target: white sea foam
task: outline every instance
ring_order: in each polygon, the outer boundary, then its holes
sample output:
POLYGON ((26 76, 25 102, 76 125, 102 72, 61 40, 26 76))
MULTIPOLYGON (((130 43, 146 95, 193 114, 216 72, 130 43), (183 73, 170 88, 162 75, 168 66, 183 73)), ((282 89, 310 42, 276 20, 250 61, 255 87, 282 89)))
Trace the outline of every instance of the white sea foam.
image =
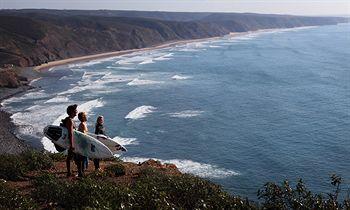
POLYGON ((212 45, 208 46, 211 48, 222 48, 222 46, 212 45))
POLYGON ((147 80, 142 80, 137 78, 131 81, 132 82, 127 83, 127 85, 132 86, 146 85, 159 84, 164 83, 163 81, 159 81, 147 80))
POLYGON ((76 63, 68 65, 68 68, 72 68, 74 67, 79 68, 84 67, 91 66, 102 63, 102 62, 114 60, 115 59, 119 57, 117 56, 111 56, 113 57, 102 58, 94 60, 93 60, 86 62, 76 63))
POLYGON ((118 136, 114 137, 113 136, 113 140, 120 144, 124 146, 131 145, 138 145, 139 143, 136 138, 126 138, 118 136))
POLYGON ((146 60, 145 60, 138 64, 140 64, 141 65, 154 63, 153 59, 148 59, 146 60))
POLYGON ((169 53, 167 54, 166 54, 156 58, 154 58, 154 60, 159 61, 167 60, 171 60, 171 58, 173 55, 173 53, 169 53))
POLYGON ((32 90, 21 96, 17 96, 13 97, 3 100, 1 104, 2 106, 6 106, 12 103, 16 102, 20 102, 24 100, 30 99, 34 99, 38 100, 43 99, 49 96, 50 95, 44 92, 46 91, 42 90, 32 90))
POLYGON ((68 102, 69 100, 67 96, 57 96, 55 97, 50 99, 44 102, 45 103, 57 103, 68 102))
POLYGON ((88 115, 91 114, 92 109, 102 107, 104 106, 104 101, 103 103, 102 98, 98 98, 100 99, 91 100, 80 105, 78 105, 78 111, 81 112, 87 112, 88 115))
POLYGON ((177 118, 189 118, 199 116, 204 113, 204 111, 192 110, 186 110, 184 111, 172 113, 169 113, 169 116, 177 118))
POLYGON ((94 60, 92 61, 80 63, 69 64, 68 67, 68 68, 72 68, 74 67, 78 68, 92 66, 98 64, 99 64, 103 61, 101 60, 94 60))
POLYGON ((138 107, 133 110, 126 115, 125 118, 126 119, 134 119, 132 120, 140 119, 145 117, 156 110, 156 108, 152 106, 148 106, 145 105, 138 107))
POLYGON ((70 78, 67 76, 63 76, 58 80, 66 80, 70 78))
POLYGON ((201 51, 197 49, 185 48, 181 48, 177 51, 184 52, 196 52, 201 51))
POLYGON ((34 79, 30 81, 29 85, 32 85, 38 81, 39 80, 43 78, 41 77, 34 79))
POLYGON ((131 80, 135 77, 134 76, 128 75, 117 75, 113 74, 110 72, 104 72, 100 73, 87 73, 83 75, 82 80, 77 83, 77 85, 72 88, 62 92, 57 95, 61 95, 72 94, 89 90, 93 92, 94 93, 101 93, 114 92, 119 91, 119 90, 115 88, 112 90, 108 88, 109 84, 112 83, 123 82, 127 82, 131 80), (103 76, 101 78, 97 79, 95 78, 99 76, 103 76))
POLYGON ((124 66, 117 66, 119 67, 113 66, 109 66, 105 68, 111 69, 115 69, 126 70, 131 70, 136 68, 124 66))
POLYGON ((192 77, 186 76, 174 75, 172 78, 172 79, 177 80, 185 80, 190 78, 192 77))
POLYGON ((163 163, 171 163, 176 165, 181 172, 186 173, 192 174, 200 177, 207 178, 225 178, 227 177, 239 175, 239 173, 232 170, 221 168, 215 165, 208 164, 197 162, 190 160, 175 159, 165 160, 154 158, 129 157, 122 157, 123 161, 137 163, 146 161, 150 159, 158 160, 159 161, 163 163))

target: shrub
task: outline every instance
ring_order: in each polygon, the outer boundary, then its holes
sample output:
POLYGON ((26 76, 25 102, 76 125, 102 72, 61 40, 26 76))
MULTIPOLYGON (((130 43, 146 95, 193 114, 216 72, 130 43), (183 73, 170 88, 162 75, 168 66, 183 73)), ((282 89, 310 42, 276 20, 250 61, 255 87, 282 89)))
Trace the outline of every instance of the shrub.
POLYGON ((2 179, 14 181, 18 180, 23 179, 24 174, 27 172, 27 169, 25 165, 20 157, 16 155, 0 155, 0 178, 2 179))
POLYGON ((106 167, 105 170, 105 171, 108 175, 121 176, 125 175, 125 169, 124 165, 120 163, 116 163, 106 167))
POLYGON ((0 183, 0 209, 37 209, 37 205, 35 203, 31 198, 23 196, 16 190, 10 188, 4 183, 0 183))
POLYGON ((27 151, 19 155, 0 155, 0 178, 2 179, 14 181, 22 179, 28 171, 48 169, 53 166, 53 162, 51 158, 47 154, 31 150, 32 151, 27 151))
POLYGON ((51 202, 55 203, 59 202, 65 190, 64 189, 67 185, 67 183, 58 180, 53 174, 47 173, 43 173, 43 174, 36 178, 33 182, 34 189, 32 193, 34 199, 35 199, 40 202, 43 201, 46 203, 50 203, 51 202))
POLYGON ((51 169, 49 168, 53 167, 53 161, 47 153, 40 152, 32 150, 25 152, 20 155, 22 160, 26 166, 28 171, 40 170, 51 169))
POLYGON ((42 203, 52 203, 53 206, 65 208, 87 208, 110 209, 119 209, 123 207, 132 207, 133 201, 132 192, 127 188, 115 185, 116 184, 104 181, 100 181, 89 178, 85 178, 72 182, 70 182, 59 180, 52 175, 45 173, 37 178, 33 183, 34 187, 32 194, 33 198, 42 203))
POLYGON ((263 209, 350 209, 350 200, 346 199, 342 202, 338 200, 338 196, 340 192, 341 177, 332 174, 331 179, 331 183, 335 188, 334 192, 328 193, 328 196, 326 197, 321 194, 314 194, 306 187, 301 179, 299 180, 294 189, 290 186, 288 181, 284 181, 282 185, 278 185, 274 183, 269 183, 265 184, 263 188, 258 191, 258 198, 264 201, 261 204, 263 209))
POLYGON ((57 162, 58 161, 65 161, 66 159, 66 155, 65 155, 62 153, 50 153, 48 154, 49 156, 52 160, 53 161, 57 162))
POLYGON ((141 207, 145 207, 153 209, 166 208, 174 208, 172 207, 187 209, 221 209, 244 208, 254 209, 254 206, 246 200, 242 200, 241 198, 232 196, 222 190, 220 186, 212 183, 209 181, 190 175, 186 174, 178 176, 179 175, 166 175, 151 169, 147 169, 142 172, 141 176, 132 188, 137 194, 138 202, 141 207))

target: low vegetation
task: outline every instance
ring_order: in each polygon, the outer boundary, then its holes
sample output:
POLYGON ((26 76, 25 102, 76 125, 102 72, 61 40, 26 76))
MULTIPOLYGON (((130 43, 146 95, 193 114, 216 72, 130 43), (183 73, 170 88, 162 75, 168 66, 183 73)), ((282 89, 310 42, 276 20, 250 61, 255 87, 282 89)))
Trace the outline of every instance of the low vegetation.
POLYGON ((127 170, 123 162, 114 159, 102 172, 89 173, 85 178, 77 179, 71 179, 63 178, 52 172, 56 162, 63 162, 65 158, 59 154, 46 154, 30 151, 19 156, 1 155, 0 178, 0 209, 18 208, 16 209, 86 208, 109 209, 350 209, 350 199, 340 199, 340 190, 342 179, 334 174, 331 178, 331 183, 334 187, 334 191, 326 195, 312 193, 300 179, 294 188, 286 181, 280 185, 273 183, 266 183, 258 192, 258 202, 254 202, 242 197, 232 195, 224 191, 222 187, 204 179, 187 174, 168 174, 161 170, 152 167, 144 168, 128 183, 122 183, 116 180, 126 176, 127 170), (25 180, 29 185, 25 188, 21 188, 14 183, 25 180))
POLYGON ((0 179, 15 181, 24 179, 27 173, 31 171, 43 170, 50 169, 53 165, 53 160, 48 154, 35 151, 27 151, 20 155, 0 155, 0 179))

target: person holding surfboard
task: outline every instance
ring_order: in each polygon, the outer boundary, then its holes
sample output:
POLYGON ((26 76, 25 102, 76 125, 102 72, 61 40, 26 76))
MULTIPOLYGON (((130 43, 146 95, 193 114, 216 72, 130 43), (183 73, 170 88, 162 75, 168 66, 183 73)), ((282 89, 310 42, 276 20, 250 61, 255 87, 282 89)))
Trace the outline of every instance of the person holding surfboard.
POLYGON ((70 164, 71 161, 73 158, 77 166, 78 172, 78 177, 82 177, 83 176, 82 167, 82 156, 74 153, 74 145, 73 130, 77 128, 76 127, 75 124, 73 120, 76 116, 78 112, 77 109, 77 105, 75 104, 67 107, 67 111, 68 117, 62 120, 62 125, 67 128, 68 132, 68 138, 70 146, 68 150, 68 153, 66 161, 67 173, 67 177, 71 176, 71 173, 70 164))
MULTIPOLYGON (((100 134, 105 135, 104 121, 104 117, 100 115, 101 116, 98 116, 95 127, 95 134, 100 134)), ((95 170, 100 170, 99 161, 99 159, 94 159, 93 162, 94 162, 95 170)))
MULTIPOLYGON (((78 118, 80 121, 80 125, 79 123, 78 131, 83 132, 81 133, 86 133, 88 132, 87 123, 87 116, 86 112, 81 112, 78 114, 78 118)), ((82 162, 82 169, 83 171, 88 168, 88 157, 84 156, 83 155, 82 162)))

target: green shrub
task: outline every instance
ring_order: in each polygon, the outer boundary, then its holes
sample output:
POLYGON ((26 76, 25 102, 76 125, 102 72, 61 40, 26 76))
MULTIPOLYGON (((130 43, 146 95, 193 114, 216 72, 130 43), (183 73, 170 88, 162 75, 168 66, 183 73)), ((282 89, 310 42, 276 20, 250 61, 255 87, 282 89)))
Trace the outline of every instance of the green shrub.
POLYGON ((48 173, 43 173, 43 174, 36 178, 33 182, 34 189, 32 193, 34 199, 38 200, 40 202, 48 203, 52 202, 54 203, 59 202, 61 198, 63 193, 65 192, 65 188, 68 184, 66 182, 60 181, 55 177, 55 175, 48 173))
POLYGON ((221 209, 244 208, 248 208, 252 209, 255 207, 246 200, 243 200, 238 197, 232 196, 222 190, 220 186, 212 183, 211 182, 201 178, 186 174, 178 176, 179 175, 166 175, 151 169, 147 169, 142 172, 141 176, 137 181, 133 187, 133 190, 137 193, 138 203, 141 207, 145 207, 153 209, 165 208, 166 207, 172 208, 173 207, 187 209, 221 209))
POLYGON ((37 205, 36 204, 31 198, 23 196, 16 190, 10 188, 4 183, 0 183, 0 209, 37 209, 37 205))
POLYGON ((23 179, 24 174, 27 172, 27 169, 24 163, 20 157, 16 155, 0 155, 0 178, 2 179, 14 181, 18 180, 23 179))
POLYGON ((65 161, 67 156, 65 154, 61 153, 50 153, 48 154, 49 156, 52 160, 53 161, 57 162, 60 161, 65 161))
POLYGON ((321 194, 314 194, 309 190, 307 188, 301 179, 299 180, 294 188, 290 186, 288 181, 284 181, 282 185, 278 185, 274 183, 269 183, 265 184, 263 188, 258 191, 258 198, 264 201, 261 204, 263 209, 316 209, 350 209, 350 202, 349 197, 342 202, 337 200, 340 192, 341 178, 335 175, 331 175, 331 183, 335 189, 334 192, 329 193, 325 196, 321 194))
POLYGON ((121 176, 125 175, 125 169, 124 165, 120 163, 116 163, 106 167, 105 170, 105 171, 108 175, 117 176, 121 176))
POLYGON ((23 153, 19 155, 0 155, 0 178, 2 179, 14 181, 23 179, 26 173, 30 171, 48 169, 53 166, 53 162, 51 158, 47 154, 35 151, 31 150, 33 151, 28 151, 23 153))
POLYGON ((22 160, 26 166, 28 171, 41 170, 49 169, 53 167, 53 161, 47 153, 40 152, 38 151, 31 150, 21 154, 20 156, 22 160))
POLYGON ((86 178, 71 182, 63 181, 56 178, 50 174, 43 174, 33 182, 34 188, 32 195, 39 203, 52 203, 53 206, 65 208, 88 208, 109 209, 132 208, 133 200, 132 192, 127 188, 119 186, 113 183, 86 178))

